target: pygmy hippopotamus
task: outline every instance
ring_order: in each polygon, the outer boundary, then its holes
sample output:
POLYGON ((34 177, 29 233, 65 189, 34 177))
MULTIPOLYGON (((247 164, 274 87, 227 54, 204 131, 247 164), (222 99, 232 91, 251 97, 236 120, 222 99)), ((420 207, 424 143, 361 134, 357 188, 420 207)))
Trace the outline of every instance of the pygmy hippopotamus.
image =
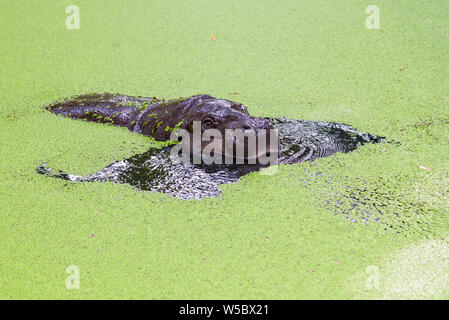
MULTIPOLYGON (((275 154, 279 153, 278 144, 270 143, 270 132, 273 128, 271 122, 264 118, 254 117, 249 114, 247 108, 241 104, 223 99, 218 99, 209 95, 202 94, 180 99, 166 101, 151 97, 137 97, 106 93, 82 95, 47 107, 52 113, 76 119, 82 119, 102 123, 108 123, 118 126, 127 127, 130 131, 153 137, 160 142, 170 140, 172 132, 178 129, 184 129, 193 135, 195 120, 200 124, 201 135, 205 130, 212 129, 218 130, 222 137, 220 150, 225 150, 225 138, 227 129, 241 129, 243 133, 252 132, 258 139, 263 137, 265 148, 257 147, 256 156, 275 154)), ((233 142, 232 154, 236 155, 236 144, 241 143, 244 147, 244 157, 248 156, 248 146, 250 139, 244 137, 239 140, 234 137, 233 142)), ((198 142, 202 151, 211 141, 207 139, 203 139, 198 142)), ((192 151, 197 144, 191 141, 192 151)))

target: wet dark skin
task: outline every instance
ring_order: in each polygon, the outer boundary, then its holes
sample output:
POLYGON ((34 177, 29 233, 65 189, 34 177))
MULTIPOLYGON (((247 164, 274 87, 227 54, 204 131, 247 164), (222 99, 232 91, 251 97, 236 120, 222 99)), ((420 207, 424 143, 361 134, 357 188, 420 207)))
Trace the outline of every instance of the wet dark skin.
MULTIPOLYGON (((196 95, 188 98, 166 101, 148 97, 136 97, 105 93, 84 95, 46 107, 53 113, 72 118, 127 127, 131 131, 153 137, 157 140, 162 141, 170 140, 171 132, 177 129, 185 129, 193 134, 193 121, 201 121, 201 132, 207 129, 217 129, 225 138, 225 129, 232 129, 253 130, 257 134, 260 129, 265 129, 267 133, 267 147, 269 147, 269 130, 273 128, 271 123, 264 118, 250 116, 246 107, 238 103, 223 99, 218 99, 208 95, 196 95)), ((202 149, 210 142, 202 141, 202 149)), ((266 151, 277 152, 277 150, 270 150, 266 151)))

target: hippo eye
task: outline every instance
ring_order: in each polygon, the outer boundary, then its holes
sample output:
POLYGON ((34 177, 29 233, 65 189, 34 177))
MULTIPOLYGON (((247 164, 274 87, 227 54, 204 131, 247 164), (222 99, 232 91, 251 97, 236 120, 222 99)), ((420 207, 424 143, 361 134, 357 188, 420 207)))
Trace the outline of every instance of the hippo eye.
POLYGON ((204 130, 214 128, 215 126, 215 121, 214 123, 213 119, 209 118, 206 118, 202 120, 202 127, 204 130))

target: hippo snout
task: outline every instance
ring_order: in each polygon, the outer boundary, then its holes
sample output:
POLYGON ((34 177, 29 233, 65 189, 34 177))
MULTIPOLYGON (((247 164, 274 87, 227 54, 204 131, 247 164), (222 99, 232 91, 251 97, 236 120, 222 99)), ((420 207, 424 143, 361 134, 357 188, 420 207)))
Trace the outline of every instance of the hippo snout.
POLYGON ((238 134, 238 130, 233 132, 232 140, 234 147, 233 149, 234 157, 240 158, 253 159, 262 157, 275 158, 277 159, 279 152, 279 139, 276 131, 267 119, 251 117, 244 122, 238 125, 234 125, 234 129, 240 129, 242 134, 238 134))

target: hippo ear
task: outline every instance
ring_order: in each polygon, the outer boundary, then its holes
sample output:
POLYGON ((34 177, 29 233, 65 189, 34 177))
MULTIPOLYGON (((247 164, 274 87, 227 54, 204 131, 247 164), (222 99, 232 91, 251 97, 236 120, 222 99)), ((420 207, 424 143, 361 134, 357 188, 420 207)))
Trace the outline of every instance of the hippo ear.
POLYGON ((234 103, 231 107, 232 109, 243 113, 248 114, 248 110, 247 109, 244 105, 236 103, 234 103))

